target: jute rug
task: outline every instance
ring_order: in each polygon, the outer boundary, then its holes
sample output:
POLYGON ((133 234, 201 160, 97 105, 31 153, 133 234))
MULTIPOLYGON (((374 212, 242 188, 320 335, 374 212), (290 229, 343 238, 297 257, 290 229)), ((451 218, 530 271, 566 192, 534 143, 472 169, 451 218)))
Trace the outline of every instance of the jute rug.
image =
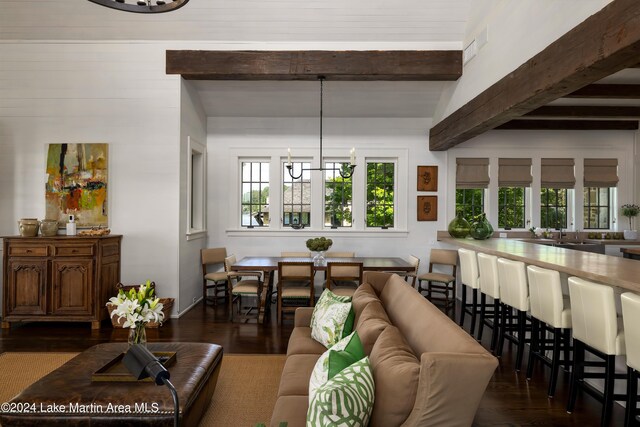
MULTIPOLYGON (((226 426, 253 427, 258 423, 269 424, 276 399, 278 387, 285 360, 285 355, 236 355, 224 354, 223 361, 215 392, 210 405, 201 422, 199 427, 226 426)), ((74 357, 77 353, 12 353, 0 353, 0 403, 8 401, 22 390, 74 357)))

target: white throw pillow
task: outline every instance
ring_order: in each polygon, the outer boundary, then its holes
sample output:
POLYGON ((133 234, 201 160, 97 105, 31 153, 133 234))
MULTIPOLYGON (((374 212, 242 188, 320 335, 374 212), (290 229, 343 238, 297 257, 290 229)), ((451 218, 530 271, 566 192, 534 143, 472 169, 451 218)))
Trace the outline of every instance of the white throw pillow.
POLYGON ((350 298, 338 296, 334 294, 329 290, 325 289, 314 309, 311 320, 311 337, 325 346, 325 347, 330 348, 352 331, 354 315, 350 298), (348 298, 348 302, 344 300, 348 298))
POLYGON ((317 390, 309 405, 306 423, 307 427, 318 427, 342 425, 356 427, 367 427, 373 407, 375 396, 375 388, 372 370, 367 356, 344 369, 333 378, 329 380, 317 390))

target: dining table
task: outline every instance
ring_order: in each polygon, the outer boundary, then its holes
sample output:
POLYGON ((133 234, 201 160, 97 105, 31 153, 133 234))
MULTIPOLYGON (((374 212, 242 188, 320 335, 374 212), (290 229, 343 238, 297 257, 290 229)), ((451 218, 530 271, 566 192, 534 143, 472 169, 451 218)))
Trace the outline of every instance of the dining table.
MULTIPOLYGON (((312 262, 315 260, 311 257, 284 257, 262 256, 248 256, 241 259, 231 266, 231 269, 235 271, 258 271, 263 273, 263 281, 264 281, 258 303, 258 323, 264 323, 266 314, 270 307, 267 301, 273 290, 275 272, 277 271, 279 262, 312 262)), ((411 264, 402 258, 398 257, 326 257, 324 262, 314 263, 314 271, 325 271, 328 262, 363 262, 363 271, 378 271, 411 272, 415 270, 415 266, 411 264)))

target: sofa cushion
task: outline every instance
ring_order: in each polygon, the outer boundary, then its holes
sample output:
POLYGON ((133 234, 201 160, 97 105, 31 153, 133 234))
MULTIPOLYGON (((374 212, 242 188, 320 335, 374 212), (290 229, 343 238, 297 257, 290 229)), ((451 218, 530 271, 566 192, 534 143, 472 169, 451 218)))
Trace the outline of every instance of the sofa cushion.
POLYGON ((330 290, 325 289, 315 307, 311 321, 311 334, 312 338, 329 348, 352 332, 353 327, 354 313, 352 307, 351 298, 343 297, 335 295, 330 290))
POLYGON ((370 302, 375 301, 380 301, 372 286, 367 283, 362 283, 356 290, 353 295, 352 301, 353 307, 355 314, 355 324, 357 325, 360 316, 363 310, 370 302))
POLYGON ((311 337, 311 327, 295 327, 292 332, 287 349, 287 355, 298 354, 314 354, 319 355, 326 351, 326 347, 315 340, 311 337))
POLYGON ((365 354, 369 355, 370 354, 374 344, 378 337, 385 328, 390 325, 390 321, 380 301, 372 301, 364 308, 360 316, 356 329, 364 348, 365 354))
POLYGON ((278 396, 299 395, 307 396, 309 389, 309 379, 319 356, 310 354, 298 354, 287 357, 282 374, 278 392, 278 396))
POLYGON ((367 427, 375 399, 375 387, 369 359, 365 357, 343 370, 318 389, 310 403, 307 415, 307 424, 316 427, 343 425, 367 427))
POLYGON ((320 356, 315 365, 311 374, 309 385, 309 398, 312 399, 315 394, 316 390, 341 371, 355 362, 365 357, 364 350, 357 333, 355 331, 337 343, 320 356))
POLYGON ((306 417, 308 406, 308 397, 306 396, 280 396, 277 400, 272 415, 270 425, 272 427, 279 427, 281 422, 287 422, 287 427, 306 427, 306 417))
POLYGON ((370 423, 371 427, 399 426, 405 421, 411 412, 415 402, 418 386, 420 370, 419 361, 396 327, 390 325, 380 335, 376 341, 371 352, 370 359, 373 371, 376 388, 376 399, 370 423))

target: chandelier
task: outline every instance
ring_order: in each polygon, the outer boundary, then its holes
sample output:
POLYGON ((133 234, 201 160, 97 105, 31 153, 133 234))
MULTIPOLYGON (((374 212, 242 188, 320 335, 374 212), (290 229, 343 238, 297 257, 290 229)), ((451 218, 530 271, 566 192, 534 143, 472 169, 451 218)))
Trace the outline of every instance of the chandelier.
POLYGON ((161 13, 176 10, 185 5, 190 0, 156 0, 152 2, 151 0, 131 0, 128 2, 125 0, 88 0, 94 3, 111 8, 130 12, 141 13, 161 13))
POLYGON ((353 176, 355 166, 355 149, 352 147, 350 154, 351 156, 349 165, 347 166, 348 170, 346 172, 341 168, 327 168, 322 166, 323 164, 323 88, 324 76, 319 76, 320 84, 320 131, 319 148, 320 154, 319 159, 320 163, 320 167, 316 168, 301 168, 299 175, 294 176, 293 167, 291 159, 291 150, 288 148, 288 159, 286 167, 291 178, 295 180, 300 179, 305 171, 337 171, 343 179, 347 179, 353 176))

